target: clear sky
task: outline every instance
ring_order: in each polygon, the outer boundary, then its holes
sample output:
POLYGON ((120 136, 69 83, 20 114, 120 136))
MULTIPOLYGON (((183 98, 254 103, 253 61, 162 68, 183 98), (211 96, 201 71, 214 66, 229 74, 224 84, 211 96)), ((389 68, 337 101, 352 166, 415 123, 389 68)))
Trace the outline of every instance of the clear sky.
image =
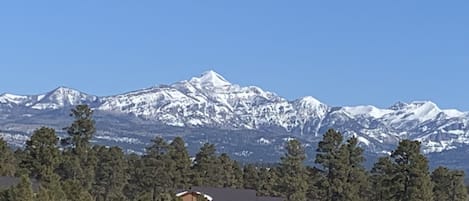
POLYGON ((469 112, 469 0, 436 1, 426 0, 313 1, 238 0, 144 1, 93 0, 73 1, 31 1, 15 0, 0 2, 0 93, 33 94, 43 93, 59 86, 67 86, 95 95, 112 95, 160 84, 168 84, 198 75, 207 70, 213 69, 231 82, 243 85, 256 85, 290 99, 310 95, 332 106, 366 104, 387 107, 397 101, 430 100, 436 103, 442 108, 455 108, 469 112))

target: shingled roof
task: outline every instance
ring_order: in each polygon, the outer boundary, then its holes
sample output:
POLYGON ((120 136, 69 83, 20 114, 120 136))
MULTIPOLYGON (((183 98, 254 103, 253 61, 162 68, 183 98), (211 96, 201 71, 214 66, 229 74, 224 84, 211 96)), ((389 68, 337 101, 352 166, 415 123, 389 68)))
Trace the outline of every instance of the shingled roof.
MULTIPOLYGON (((17 177, 5 176, 0 176, 0 190, 4 190, 9 188, 15 186, 20 183, 21 179, 17 177)), ((38 191, 39 189, 39 183, 35 181, 32 181, 32 187, 34 191, 38 191)))
POLYGON ((0 190, 8 189, 9 188, 16 185, 20 182, 20 179, 15 177, 1 176, 0 177, 0 190))

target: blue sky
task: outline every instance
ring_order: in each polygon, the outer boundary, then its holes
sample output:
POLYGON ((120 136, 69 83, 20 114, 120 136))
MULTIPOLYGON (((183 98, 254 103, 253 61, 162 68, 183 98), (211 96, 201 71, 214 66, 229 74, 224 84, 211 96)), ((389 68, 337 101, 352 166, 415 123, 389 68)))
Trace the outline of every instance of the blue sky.
POLYGON ((222 1, 218 0, 184 1, 18 1, 0 2, 0 93, 35 94, 46 92, 60 86, 67 86, 96 95, 111 95, 160 84, 167 84, 199 75, 206 70, 213 69, 230 81, 242 85, 256 85, 290 99, 310 95, 330 105, 347 105, 370 104, 385 108, 397 101, 426 100, 434 101, 442 108, 455 108, 469 112, 469 1, 421 1, 407 0, 385 1, 296 1, 252 0, 222 1))

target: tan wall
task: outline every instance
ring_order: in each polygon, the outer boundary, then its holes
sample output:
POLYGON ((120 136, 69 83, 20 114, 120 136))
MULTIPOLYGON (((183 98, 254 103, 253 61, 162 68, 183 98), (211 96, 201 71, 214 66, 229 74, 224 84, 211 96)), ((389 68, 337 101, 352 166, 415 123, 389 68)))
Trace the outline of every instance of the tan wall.
POLYGON ((190 194, 187 194, 181 197, 183 201, 197 201, 197 199, 194 195, 190 194))

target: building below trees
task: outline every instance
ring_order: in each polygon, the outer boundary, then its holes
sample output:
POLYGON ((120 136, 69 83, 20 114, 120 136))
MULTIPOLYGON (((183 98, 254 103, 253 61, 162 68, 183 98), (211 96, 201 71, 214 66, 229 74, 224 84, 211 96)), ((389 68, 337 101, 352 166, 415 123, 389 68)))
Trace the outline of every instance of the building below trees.
POLYGON ((239 200, 246 201, 283 201, 284 199, 280 197, 258 196, 255 190, 244 189, 226 188, 202 187, 193 187, 188 190, 177 190, 178 193, 176 195, 177 197, 182 199, 182 201, 205 201, 203 200, 212 201, 241 201, 239 200))

